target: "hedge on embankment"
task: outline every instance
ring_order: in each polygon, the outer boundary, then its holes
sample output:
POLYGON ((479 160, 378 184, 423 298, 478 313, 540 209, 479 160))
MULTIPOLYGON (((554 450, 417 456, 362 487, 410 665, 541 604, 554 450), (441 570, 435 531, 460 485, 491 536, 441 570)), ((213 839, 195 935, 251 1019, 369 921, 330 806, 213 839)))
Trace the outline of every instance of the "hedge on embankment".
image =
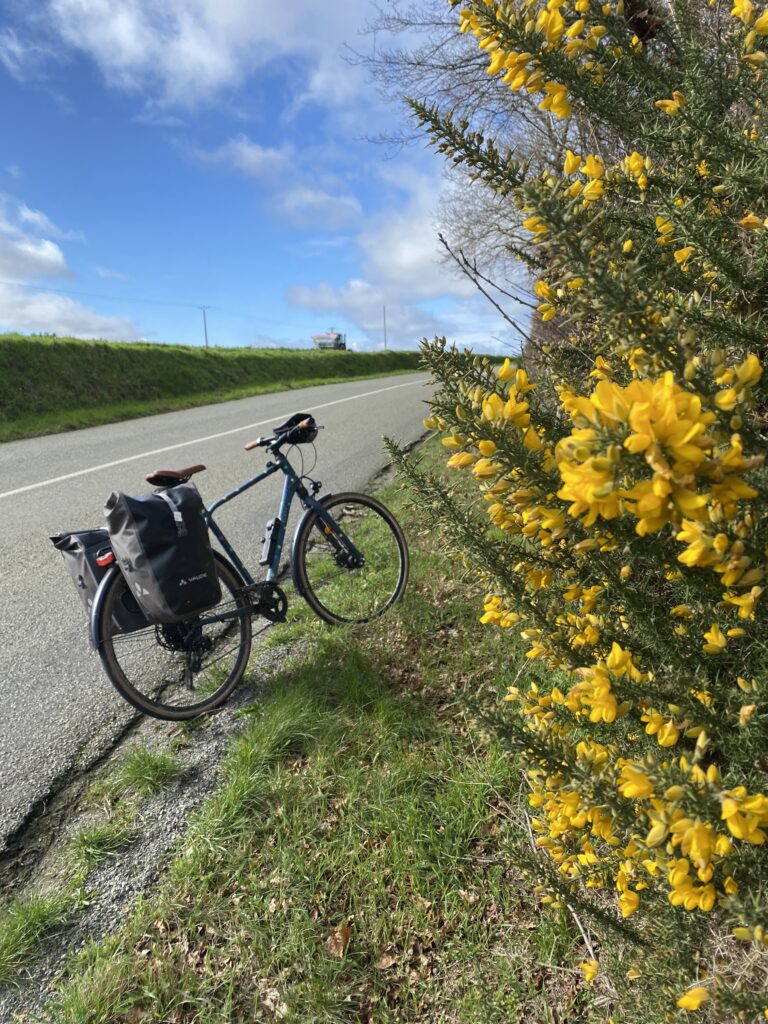
POLYGON ((418 369, 418 353, 392 351, 371 353, 281 349, 219 349, 139 343, 122 343, 12 334, 0 336, 0 440, 29 436, 172 409, 344 379, 381 375, 418 369))

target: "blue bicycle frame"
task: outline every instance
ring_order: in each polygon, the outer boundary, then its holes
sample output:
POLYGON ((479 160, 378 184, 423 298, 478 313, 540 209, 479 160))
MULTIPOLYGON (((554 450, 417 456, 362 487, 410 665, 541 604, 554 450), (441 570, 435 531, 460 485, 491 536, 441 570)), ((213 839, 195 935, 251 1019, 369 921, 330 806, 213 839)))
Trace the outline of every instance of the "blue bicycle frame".
POLYGON ((325 508, 322 502, 311 494, 284 455, 278 450, 271 453, 276 461, 269 461, 263 471, 213 503, 204 513, 206 523, 248 586, 254 585, 255 581, 231 545, 220 527, 213 519, 214 513, 222 506, 278 471, 283 471, 285 478, 278 514, 277 536, 272 546, 272 554, 267 566, 266 582, 276 582, 280 571, 280 563, 290 511, 294 497, 298 495, 308 512, 316 512, 326 527, 326 536, 329 543, 340 551, 345 548, 361 565, 365 562, 359 552, 325 508))
MULTIPOLYGON (((265 579, 266 583, 276 583, 280 573, 280 563, 290 511, 294 497, 298 495, 306 511, 296 530, 297 538, 308 515, 316 514, 324 525, 324 538, 337 554, 345 553, 350 557, 348 568, 359 568, 365 565, 365 558, 322 504, 330 495, 318 499, 313 495, 320 486, 313 483, 313 493, 309 491, 286 458, 279 450, 271 449, 274 461, 267 462, 265 469, 212 504, 203 514, 209 528, 219 542, 247 588, 257 588, 257 584, 212 516, 222 506, 278 471, 283 471, 285 478, 278 514, 277 535, 272 546, 265 579)), ((114 575, 121 570, 114 564, 102 580, 92 608, 90 627, 90 641, 95 650, 99 648, 98 629, 102 603, 114 575)), ((248 602, 240 607, 198 619, 198 625, 206 625, 236 617, 246 611, 257 615, 259 605, 248 602)), ((298 593, 304 597, 303 590, 294 572, 294 582, 298 593)))

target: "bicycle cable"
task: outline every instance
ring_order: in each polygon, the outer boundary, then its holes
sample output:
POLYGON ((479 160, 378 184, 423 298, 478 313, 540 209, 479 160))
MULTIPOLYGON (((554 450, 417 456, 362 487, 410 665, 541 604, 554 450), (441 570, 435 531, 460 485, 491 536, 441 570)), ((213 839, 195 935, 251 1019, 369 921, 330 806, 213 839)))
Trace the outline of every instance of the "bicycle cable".
POLYGON ((314 460, 308 470, 305 470, 305 462, 303 449, 297 445, 292 445, 290 450, 295 447, 298 449, 299 456, 301 460, 301 468, 298 475, 300 480, 308 480, 312 483, 312 478, 308 475, 314 471, 318 459, 316 446, 313 442, 311 446, 313 450, 314 460))
POLYGON ((304 461, 302 456, 302 479, 311 479, 310 475, 314 470, 317 464, 318 457, 316 445, 312 443, 312 447, 314 459, 313 463, 305 473, 304 461))

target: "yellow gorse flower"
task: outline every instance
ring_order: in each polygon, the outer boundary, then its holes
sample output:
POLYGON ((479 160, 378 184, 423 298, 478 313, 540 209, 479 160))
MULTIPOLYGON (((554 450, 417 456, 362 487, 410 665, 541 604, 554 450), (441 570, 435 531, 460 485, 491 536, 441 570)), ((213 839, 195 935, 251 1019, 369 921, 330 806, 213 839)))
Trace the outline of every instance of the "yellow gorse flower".
POLYGON ((600 157, 589 154, 585 161, 582 170, 585 175, 592 179, 597 179, 602 178, 605 172, 605 166, 603 161, 600 157))
POLYGON ((603 181, 598 178, 596 178, 588 182, 584 187, 581 194, 586 202, 593 202, 600 198, 604 192, 604 188, 603 181))
POLYGON ((724 650, 727 644, 727 639, 723 634, 718 624, 714 623, 711 627, 709 631, 704 634, 704 638, 708 642, 703 645, 703 650, 710 654, 721 654, 724 650))
POLYGON ((683 265, 684 268, 694 252, 693 246, 682 247, 674 252, 674 258, 677 263, 683 265))
MULTIPOLYGON (((765 638, 765 481, 760 469, 766 404, 760 359, 746 348, 765 312, 756 272, 765 254, 761 185, 765 76, 768 11, 737 0, 720 44, 727 57, 719 70, 740 102, 710 137, 704 129, 708 99, 685 56, 673 71, 686 86, 658 99, 637 85, 638 125, 650 121, 659 136, 651 147, 644 129, 621 137, 621 155, 612 164, 596 155, 565 150, 560 172, 551 167, 505 192, 519 205, 541 280, 533 287, 541 320, 559 319, 553 341, 543 341, 545 399, 539 404, 508 361, 501 370, 451 355, 457 370, 430 418, 446 433, 451 465, 472 469, 490 525, 482 544, 495 544, 504 572, 473 566, 487 591, 481 622, 519 635, 536 675, 509 687, 505 698, 542 753, 526 758, 533 835, 562 878, 557 887, 544 883, 543 899, 561 906, 560 885, 615 890, 618 914, 646 919, 661 893, 677 913, 712 914, 746 915, 750 879, 743 869, 745 848, 767 844, 768 798, 728 763, 739 742, 756 745, 764 720, 764 678, 757 654, 765 638)), ((525 0, 507 4, 474 4, 459 16, 462 31, 472 34, 486 57, 488 71, 556 117, 569 117, 572 103, 589 112, 589 94, 637 64, 644 44, 627 24, 623 4, 525 0), (554 69, 564 67, 585 89, 565 85, 554 69)), ((675 993, 679 1008, 694 1012, 716 993, 709 982, 675 993)), ((766 934, 758 921, 741 920, 738 937, 751 942, 766 934)))
POLYGON ((758 230, 764 228, 764 223, 762 219, 753 213, 750 213, 742 218, 739 222, 740 226, 748 230, 758 230))
POLYGON ((710 998, 708 990, 702 986, 697 986, 690 989, 677 999, 677 1006, 684 1010, 695 1011, 699 1009, 710 998))
POLYGON ((567 90, 565 86, 556 82, 549 81, 544 83, 545 97, 539 105, 540 109, 549 111, 559 119, 563 119, 569 116, 571 112, 571 105, 567 95, 567 90))
POLYGON ((580 967, 583 973, 585 981, 591 983, 597 975, 599 971, 599 961, 592 959, 581 962, 578 966, 580 967))
POLYGON ((751 25, 754 19, 754 6, 750 0, 735 0, 734 5, 730 13, 733 17, 737 18, 745 25, 751 25))
POLYGON ((564 173, 567 175, 571 175, 578 172, 582 162, 581 156, 574 154, 570 149, 566 150, 566 155, 564 165, 564 173))
POLYGON ((678 91, 674 91, 671 99, 664 99, 656 101, 655 106, 670 116, 676 116, 685 104, 685 97, 678 91))

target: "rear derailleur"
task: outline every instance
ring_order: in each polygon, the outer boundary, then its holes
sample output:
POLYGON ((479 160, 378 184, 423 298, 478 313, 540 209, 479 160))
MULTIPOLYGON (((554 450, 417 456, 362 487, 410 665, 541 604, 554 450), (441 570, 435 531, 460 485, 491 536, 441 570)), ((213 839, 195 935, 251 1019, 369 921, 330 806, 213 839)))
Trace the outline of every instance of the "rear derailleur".
POLYGON ((185 654, 187 667, 190 673, 195 674, 200 673, 206 655, 214 648, 213 639, 203 634, 202 629, 197 620, 193 620, 189 622, 183 621, 178 623, 155 625, 156 639, 159 645, 170 651, 181 652, 185 654))

